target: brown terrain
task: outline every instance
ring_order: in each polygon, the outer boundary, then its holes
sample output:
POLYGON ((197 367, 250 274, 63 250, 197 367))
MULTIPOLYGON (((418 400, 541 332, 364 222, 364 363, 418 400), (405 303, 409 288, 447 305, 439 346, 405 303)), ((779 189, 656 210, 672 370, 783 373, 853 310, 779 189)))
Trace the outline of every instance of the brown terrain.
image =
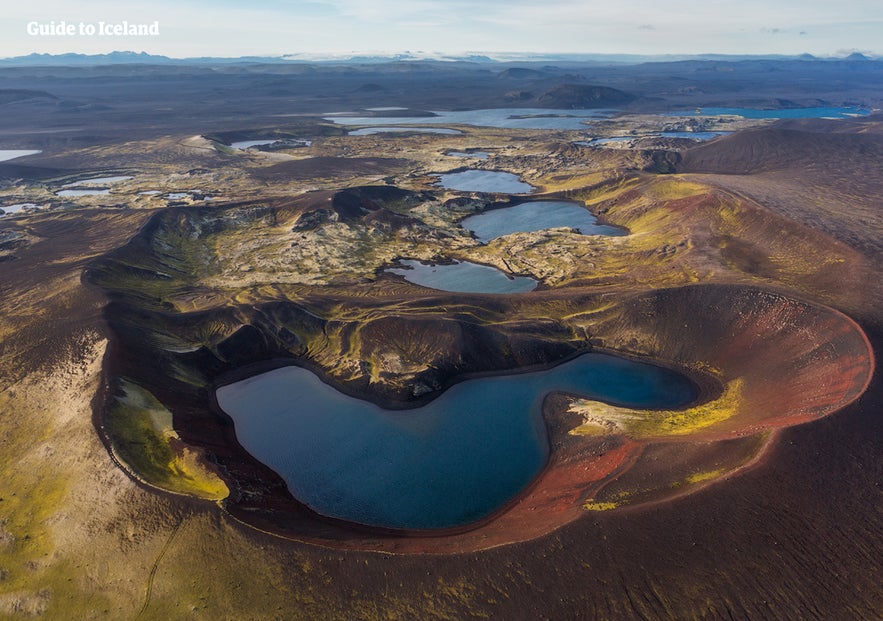
MULTIPOLYGON (((54 618, 540 618, 875 619, 883 608, 880 433, 883 392, 873 354, 883 346, 880 267, 883 122, 876 116, 847 121, 790 121, 746 130, 704 145, 610 150, 572 145, 586 133, 462 128, 464 135, 339 136, 317 119, 287 127, 314 144, 275 152, 233 153, 187 131, 151 134, 143 124, 121 139, 126 110, 122 103, 92 140, 47 138, 27 164, 1 163, 4 203, 46 200, 55 208, 0 218, 0 422, 0 615, 54 618), (653 361, 686 373, 701 388, 697 403, 676 412, 636 412, 564 394, 550 395, 543 406, 552 448, 550 463, 523 496, 475 528, 442 534, 381 532, 321 518, 292 498, 279 477, 239 448, 231 422, 211 404, 214 386, 277 364, 302 363, 345 392, 396 408, 431 398, 465 375, 552 364, 591 349, 653 361), (547 197, 567 197, 629 232, 623 237, 594 238, 559 229, 478 243, 456 224, 466 214, 505 203, 509 197, 439 191, 430 174, 464 165, 444 152, 485 148, 492 158, 468 166, 515 171, 547 197), (473 260, 541 280, 534 293, 496 296, 434 292, 381 272, 397 257, 473 260), (53 190, 96 173, 135 175, 103 195, 60 204, 53 190), (210 192, 210 203, 192 195, 175 203, 138 190, 210 192)), ((47 102, 31 112, 13 111, 39 128, 55 115, 47 102)), ((554 89, 544 91, 563 97, 621 96, 604 90, 554 89)), ((231 132, 243 120, 225 116, 231 132)))

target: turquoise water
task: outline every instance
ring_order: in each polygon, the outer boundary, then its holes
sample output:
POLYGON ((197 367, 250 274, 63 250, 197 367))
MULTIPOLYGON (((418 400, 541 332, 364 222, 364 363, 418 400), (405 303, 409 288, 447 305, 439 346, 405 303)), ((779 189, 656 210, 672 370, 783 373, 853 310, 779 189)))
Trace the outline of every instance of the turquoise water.
POLYGON ((583 207, 575 203, 566 201, 532 201, 509 207, 492 210, 466 218, 460 222, 461 226, 473 232, 480 241, 487 242, 495 238, 517 232, 528 232, 560 227, 576 228, 584 235, 602 235, 617 236, 625 234, 623 230, 613 226, 597 224, 597 218, 583 207))
POLYGON ((218 405, 233 419, 238 441, 251 455, 277 472, 285 481, 293 496, 320 514, 362 524, 400 529, 438 529, 464 525, 487 517, 522 491, 540 472, 548 459, 548 442, 540 408, 545 395, 553 391, 565 391, 633 407, 678 407, 691 402, 697 394, 687 379, 669 370, 601 354, 586 354, 551 369, 522 374, 477 378, 456 384, 427 405, 409 410, 391 411, 338 392, 307 369, 292 366, 278 369, 217 389, 218 405))
POLYGON ((434 289, 453 292, 476 293, 517 293, 531 291, 538 285, 533 278, 518 276, 512 277, 493 267, 463 261, 449 264, 425 265, 415 260, 400 260, 404 268, 388 268, 387 272, 400 275, 409 282, 434 289))
POLYGON ((518 176, 512 173, 499 171, 467 170, 462 172, 439 174, 441 186, 445 189, 472 192, 502 193, 511 194, 522 194, 532 192, 535 188, 529 184, 520 180, 518 176))
POLYGON ((869 110, 853 107, 815 107, 811 108, 804 108, 773 110, 767 110, 751 108, 701 108, 697 110, 673 113, 672 116, 717 116, 732 115, 750 119, 792 119, 815 118, 847 118, 853 116, 864 116, 870 114, 869 110))

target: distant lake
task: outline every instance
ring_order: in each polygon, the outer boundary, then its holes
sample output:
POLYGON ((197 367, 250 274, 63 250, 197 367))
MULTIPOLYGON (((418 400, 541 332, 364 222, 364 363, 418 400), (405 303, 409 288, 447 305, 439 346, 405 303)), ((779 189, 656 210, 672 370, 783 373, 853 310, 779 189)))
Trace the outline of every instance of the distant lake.
MULTIPOLYGON (((406 127, 369 127, 347 132, 351 136, 361 136, 372 135, 382 133, 405 133, 409 132, 416 133, 439 134, 450 135, 459 135, 464 133, 458 130, 445 128, 406 127)), ((384 119, 385 123, 389 119, 384 119)))
POLYGON ((133 179, 135 177, 123 175, 125 176, 115 176, 101 177, 82 180, 66 184, 63 187, 67 188, 82 185, 98 185, 111 184, 133 179))
POLYGON ((21 157, 38 154, 42 152, 41 150, 4 150, 0 149, 0 162, 7 161, 21 157))
POLYGON ((611 144, 623 142, 628 142, 644 138, 657 138, 661 137, 670 138, 681 138, 694 140, 699 142, 706 141, 725 135, 731 134, 732 132, 715 131, 701 132, 675 131, 670 131, 652 134, 633 135, 594 139, 589 141, 578 141, 573 143, 584 146, 602 146, 606 144, 611 144))
POLYGON ((672 113, 668 116, 739 116, 750 119, 793 119, 816 118, 847 118, 857 116, 865 116, 870 114, 870 110, 854 107, 818 107, 772 110, 767 110, 752 108, 715 108, 709 107, 696 110, 672 113))
MULTIPOLYGON (((431 111, 438 116, 428 117, 392 117, 382 119, 385 125, 420 124, 467 125, 473 126, 524 129, 585 129, 587 125, 583 122, 612 117, 613 110, 564 110, 537 108, 500 108, 462 111, 431 111)), ((376 122, 377 118, 367 117, 328 116, 324 119, 343 125, 370 125, 376 122)))
POLYGON ((634 136, 619 136, 617 137, 599 138, 586 141, 578 141, 573 144, 584 146, 600 146, 607 144, 622 142, 628 142, 637 138, 634 136))
POLYGON ((0 208, 4 213, 0 214, 0 218, 4 215, 10 215, 18 213, 25 209, 40 208, 41 206, 34 203, 21 203, 5 206, 0 206, 0 208))
POLYGON ((70 189, 57 191, 55 195, 62 197, 72 197, 96 195, 105 195, 110 193, 110 189, 102 189, 96 188, 94 189, 70 189))
POLYGON ((530 291, 536 288, 538 282, 530 277, 518 276, 512 277, 493 267, 464 261, 450 264, 425 265, 416 260, 400 260, 401 268, 389 268, 384 271, 402 276, 409 282, 423 286, 444 291, 471 293, 518 293, 530 291))
POLYGON ((271 145, 283 142, 290 143, 290 146, 311 146, 312 141, 308 140, 276 139, 260 139, 256 140, 248 140, 232 142, 229 146, 234 149, 241 150, 246 150, 253 147, 271 145))
POLYGON ((338 392, 307 369, 292 366, 276 369, 217 389, 217 403, 234 420, 236 437, 246 451, 281 475, 293 496, 322 515, 368 525, 400 529, 437 529, 469 524, 492 514, 525 489, 542 469, 550 453, 541 407, 544 397, 552 391, 562 391, 636 408, 673 408, 685 405, 697 397, 694 386, 684 377, 665 368, 591 352, 552 368, 521 374, 475 378, 456 384, 425 406, 394 412, 338 392))
POLYGON ((700 141, 707 141, 724 135, 728 135, 734 132, 715 131, 701 132, 677 131, 670 131, 668 132, 662 132, 659 136, 673 138, 682 138, 700 141))
POLYGON ((467 158, 474 158, 482 160, 488 159, 489 153, 481 151, 474 151, 470 152, 460 151, 449 151, 444 154, 448 156, 467 158))
POLYGON ((277 140, 248 140, 244 141, 240 141, 232 142, 230 145, 231 148, 239 150, 243 150, 247 149, 251 147, 268 145, 277 142, 277 140))
POLYGON ((499 171, 469 170, 461 172, 436 175, 440 178, 440 185, 445 189, 461 191, 514 194, 523 194, 531 192, 535 189, 532 185, 522 181, 518 176, 512 173, 499 171))
POLYGON ((597 235, 620 236, 626 233, 617 227, 597 223, 597 218, 581 205, 567 201, 530 201, 510 207, 494 209, 466 218, 460 222, 462 227, 473 232, 480 241, 487 242, 498 237, 517 232, 529 232, 553 228, 564 227, 578 229, 582 235, 597 235))

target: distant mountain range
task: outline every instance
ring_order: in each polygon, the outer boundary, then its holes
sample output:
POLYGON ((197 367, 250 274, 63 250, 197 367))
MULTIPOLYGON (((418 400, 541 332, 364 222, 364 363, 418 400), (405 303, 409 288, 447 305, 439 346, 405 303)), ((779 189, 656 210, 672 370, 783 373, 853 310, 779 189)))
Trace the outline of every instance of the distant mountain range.
POLYGON ((110 53, 89 55, 76 53, 54 54, 43 54, 33 53, 29 55, 0 59, 0 66, 52 66, 130 64, 209 64, 288 63, 361 63, 365 64, 414 61, 464 62, 475 63, 548 62, 568 62, 614 64, 637 64, 649 62, 698 61, 787 60, 812 61, 879 61, 882 57, 872 57, 856 52, 844 57, 819 57, 808 54, 795 56, 777 55, 724 55, 720 54, 676 55, 584 54, 550 54, 482 53, 456 55, 426 52, 379 53, 373 54, 293 54, 274 56, 211 57, 178 58, 131 51, 115 51, 110 53))

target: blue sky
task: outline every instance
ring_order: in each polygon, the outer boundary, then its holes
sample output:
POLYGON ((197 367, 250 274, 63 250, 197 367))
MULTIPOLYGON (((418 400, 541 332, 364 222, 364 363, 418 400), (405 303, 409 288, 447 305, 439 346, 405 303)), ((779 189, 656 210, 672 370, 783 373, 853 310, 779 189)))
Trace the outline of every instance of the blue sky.
POLYGON ((0 58, 37 52, 101 53, 116 50, 133 50, 179 57, 207 55, 218 56, 305 54, 329 55, 368 52, 432 51, 447 53, 482 52, 687 54, 704 53, 747 54, 768 53, 834 55, 856 51, 883 54, 883 0, 625 0, 353 0, 160 0, 129 2, 114 0, 39 0, 6 4, 0 17, 0 58), (72 23, 120 22, 161 24, 159 37, 28 36, 27 23, 61 21, 72 23))

